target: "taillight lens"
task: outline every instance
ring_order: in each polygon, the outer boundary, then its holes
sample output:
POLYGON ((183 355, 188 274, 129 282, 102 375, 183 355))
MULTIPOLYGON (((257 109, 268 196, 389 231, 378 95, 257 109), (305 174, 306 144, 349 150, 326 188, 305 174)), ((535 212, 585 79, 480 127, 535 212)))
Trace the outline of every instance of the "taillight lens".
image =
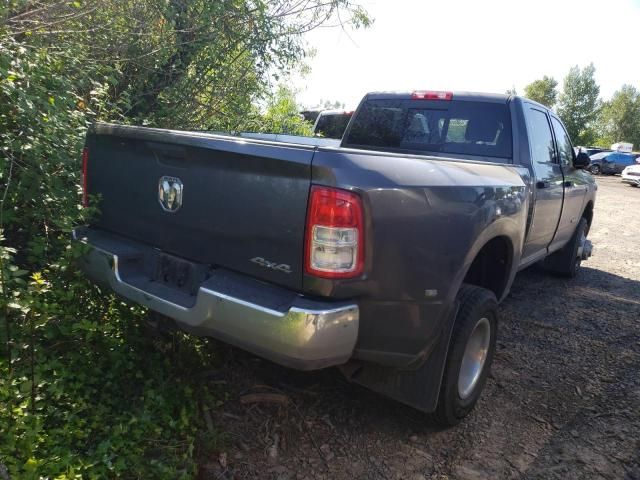
POLYGON ((88 173, 88 169, 89 151, 87 147, 84 147, 82 153, 82 204, 84 207, 88 207, 88 178, 87 180, 88 173))
POLYGON ((328 187, 312 186, 309 203, 306 230, 305 272, 318 277, 329 278, 349 278, 358 276, 362 274, 364 265, 364 237, 362 201, 358 195, 351 192, 328 187))

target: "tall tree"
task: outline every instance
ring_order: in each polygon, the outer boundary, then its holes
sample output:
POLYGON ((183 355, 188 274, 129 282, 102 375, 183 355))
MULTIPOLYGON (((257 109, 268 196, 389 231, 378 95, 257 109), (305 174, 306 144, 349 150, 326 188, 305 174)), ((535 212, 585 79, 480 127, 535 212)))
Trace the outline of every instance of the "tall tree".
POLYGON ((339 101, 323 100, 321 99, 318 105, 325 109, 340 109, 345 107, 345 103, 339 101))
POLYGON ((555 105, 557 97, 557 90, 558 82, 552 77, 545 76, 541 79, 536 80, 526 86, 525 87, 525 96, 530 99, 548 107, 551 108, 555 105))
POLYGON ((577 65, 571 68, 563 83, 563 90, 559 97, 557 110, 565 125, 574 144, 581 145, 593 143, 596 138, 594 122, 597 118, 600 104, 599 97, 600 89, 595 80, 595 67, 593 63, 581 69, 577 65))
POLYGON ((273 79, 298 69, 311 52, 304 38, 305 33, 333 21, 351 27, 369 26, 371 21, 362 7, 350 0, 95 0, 91 2, 51 0, 11 0, 9 8, 0 7, 0 48, 10 41, 60 55, 69 67, 67 75, 79 87, 73 92, 85 97, 85 104, 90 105, 92 92, 96 92, 96 83, 109 82, 109 88, 103 92, 109 102, 119 104, 123 116, 137 123, 185 128, 234 129, 256 102, 269 97, 273 79))
POLYGON ((599 143, 606 145, 621 141, 633 143, 636 148, 640 148, 640 92, 634 87, 630 85, 623 85, 620 90, 616 91, 610 100, 605 102, 601 111, 599 121, 599 143))

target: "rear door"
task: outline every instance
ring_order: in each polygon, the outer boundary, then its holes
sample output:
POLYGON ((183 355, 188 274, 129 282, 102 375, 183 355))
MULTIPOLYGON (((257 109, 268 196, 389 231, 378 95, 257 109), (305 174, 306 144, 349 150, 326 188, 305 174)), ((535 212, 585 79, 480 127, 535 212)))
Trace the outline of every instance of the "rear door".
POLYGON ((564 175, 564 202, 561 216, 557 231, 551 249, 564 245, 571 237, 581 217, 584 201, 588 187, 584 171, 577 169, 573 166, 573 161, 575 153, 569 136, 560 120, 551 115, 551 121, 555 136, 559 163, 564 175))
POLYGON ((532 222, 524 249, 523 258, 532 257, 544 252, 551 243, 556 232, 562 211, 564 190, 563 183, 563 173, 560 165, 556 160, 555 148, 550 121, 546 112, 531 104, 525 103, 524 110, 528 134, 532 164, 535 180, 535 199, 532 222))
POLYGON ((94 226, 151 245, 161 251, 196 262, 223 267, 295 289, 301 289, 305 219, 310 183, 310 166, 315 149, 310 147, 271 143, 186 132, 102 125, 86 141, 89 150, 88 187, 90 195, 100 195, 100 215, 94 226))

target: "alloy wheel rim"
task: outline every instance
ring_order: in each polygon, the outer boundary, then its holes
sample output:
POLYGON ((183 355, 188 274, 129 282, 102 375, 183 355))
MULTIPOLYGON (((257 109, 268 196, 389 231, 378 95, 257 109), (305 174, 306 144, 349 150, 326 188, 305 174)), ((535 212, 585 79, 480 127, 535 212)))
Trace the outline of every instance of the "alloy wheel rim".
POLYGON ((484 368, 488 354, 491 336, 491 325, 489 319, 483 316, 476 324, 467 342, 463 356, 458 379, 458 393, 460 398, 464 400, 472 394, 480 378, 484 368))
POLYGON ((577 251, 577 256, 579 262, 582 258, 584 247, 586 240, 586 233, 583 229, 580 236, 579 245, 577 251))

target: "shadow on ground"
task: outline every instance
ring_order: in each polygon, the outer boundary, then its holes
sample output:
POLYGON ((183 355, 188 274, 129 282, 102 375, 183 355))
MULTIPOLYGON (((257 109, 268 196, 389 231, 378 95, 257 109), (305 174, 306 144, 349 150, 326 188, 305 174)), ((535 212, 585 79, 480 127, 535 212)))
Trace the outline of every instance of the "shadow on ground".
POLYGON ((640 368, 640 336, 637 325, 640 314, 640 282, 586 266, 575 280, 568 280, 550 276, 535 268, 519 273, 510 295, 502 304, 498 347, 493 372, 475 412, 459 427, 442 431, 430 428, 423 414, 345 381, 336 369, 310 373, 294 372, 229 348, 227 367, 216 377, 231 386, 231 399, 217 411, 218 419, 231 433, 230 458, 236 459, 226 473, 210 462, 205 466, 220 475, 235 478, 431 478, 635 478, 638 466, 638 443, 640 391, 638 375, 640 368), (290 401, 287 405, 241 404, 238 400, 246 391, 282 392, 290 401))

